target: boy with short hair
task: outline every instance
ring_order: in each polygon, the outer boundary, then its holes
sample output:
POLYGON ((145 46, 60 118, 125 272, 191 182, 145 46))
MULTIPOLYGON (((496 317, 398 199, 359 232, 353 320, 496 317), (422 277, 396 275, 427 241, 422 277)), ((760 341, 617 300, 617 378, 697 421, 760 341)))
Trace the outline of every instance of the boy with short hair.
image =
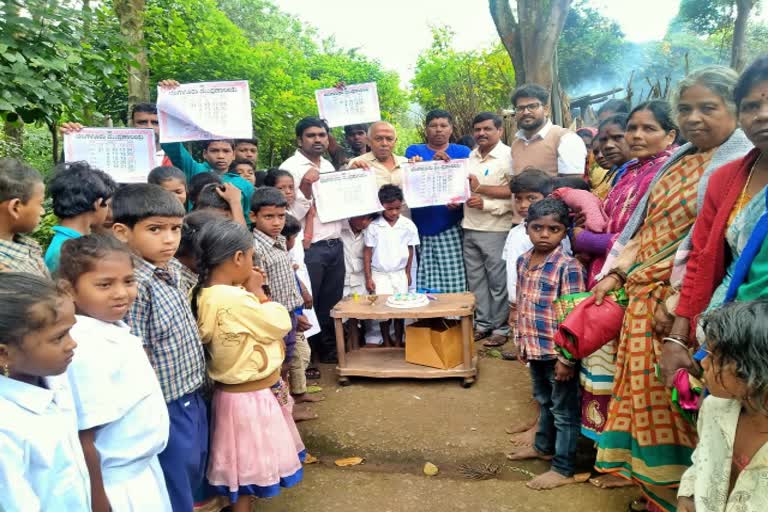
POLYGON ((41 248, 35 240, 23 235, 34 232, 45 212, 43 206, 45 188, 41 174, 18 159, 2 158, 0 162, 0 271, 24 272, 50 278, 49 272, 43 260, 41 248))
MULTIPOLYGON (((542 200, 553 191, 554 181, 546 172, 536 169, 528 169, 511 179, 509 186, 515 206, 515 210, 524 220, 531 205, 542 200)), ((509 304, 509 320, 510 328, 514 331, 517 315, 516 311, 517 291, 517 262, 518 258, 533 247, 531 240, 527 233, 524 222, 512 228, 508 234, 502 254, 502 258, 506 263, 508 296, 509 304)), ((566 249, 566 254, 570 255, 570 246, 567 236, 563 242, 566 249)), ((517 354, 511 354, 507 357, 515 358, 517 354)))
MULTIPOLYGON (((255 251, 254 264, 266 273, 265 283, 268 287, 271 299, 283 305, 290 313, 293 328, 285 338, 286 350, 285 361, 290 361, 294 350, 297 322, 296 309, 302 306, 304 302, 298 290, 293 269, 286 244, 286 239, 281 234, 286 220, 287 201, 284 195, 274 187, 263 187, 256 190, 251 199, 250 219, 253 226, 254 246, 255 251)), ((288 363, 284 363, 284 371, 288 371, 288 363)))
POLYGON ((236 160, 250 162, 255 167, 258 160, 258 140, 254 138, 250 139, 236 139, 234 142, 234 155, 236 160))
MULTIPOLYGON (((379 218, 370 223, 365 233, 364 262, 364 271, 366 282, 366 289, 371 293, 388 295, 392 294, 407 293, 411 282, 411 268, 413 260, 414 247, 419 245, 418 231, 415 224, 409 219, 400 215, 403 204, 403 193, 399 187, 392 185, 384 185, 378 192, 379 200, 384 210, 379 218)), ((398 345, 402 345, 404 322, 400 319, 395 321, 395 335, 398 345)), ((385 345, 393 345, 389 333, 389 320, 380 323, 383 338, 385 345)))
POLYGON ((192 313, 187 295, 180 285, 180 263, 173 258, 180 242, 184 209, 173 194, 154 184, 130 184, 122 187, 114 194, 112 204, 114 222, 113 235, 128 245, 140 256, 135 269, 139 293, 127 316, 133 334, 141 337, 164 394, 170 419, 170 429, 167 447, 159 456, 173 510, 193 510, 193 492, 203 483, 208 447, 208 421, 206 409, 200 390, 206 378, 206 365, 197 323, 192 313))
POLYGON ((570 211, 562 200, 547 198, 529 206, 525 226, 534 247, 517 260, 517 341, 520 361, 529 365, 533 386, 533 394, 541 410, 534 446, 521 449, 507 457, 511 460, 538 459, 552 461, 551 469, 527 483, 528 488, 543 490, 573 483, 575 453, 580 430, 581 408, 579 397, 579 383, 573 363, 557 355, 553 339, 559 325, 552 303, 562 296, 585 291, 585 274, 583 266, 574 258, 564 253, 561 243, 567 235, 570 211))
POLYGON ((49 192, 52 198, 53 212, 59 219, 59 224, 53 227, 54 235, 45 254, 45 263, 51 273, 58 271, 61 247, 65 241, 90 234, 93 228, 99 229, 106 221, 110 210, 109 202, 117 187, 113 179, 103 171, 92 167, 85 161, 59 164, 54 170, 54 174, 49 182, 49 192))
POLYGON ((254 163, 249 160, 241 159, 235 159, 230 166, 230 172, 234 172, 244 179, 250 183, 255 186, 256 178, 256 172, 255 168, 254 163))
POLYGON ((365 215, 353 217, 347 220, 342 228, 341 237, 344 249, 345 273, 344 296, 348 296, 356 294, 361 295, 366 295, 366 282, 364 270, 364 252, 365 244, 364 233, 373 220, 379 217, 379 213, 374 213, 365 215))

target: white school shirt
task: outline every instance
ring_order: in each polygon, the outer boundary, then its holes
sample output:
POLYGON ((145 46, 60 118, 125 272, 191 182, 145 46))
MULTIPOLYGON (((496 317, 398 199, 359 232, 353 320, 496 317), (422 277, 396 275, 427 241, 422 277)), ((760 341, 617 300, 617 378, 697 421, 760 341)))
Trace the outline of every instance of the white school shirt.
MULTIPOLYGON (((278 167, 289 172, 293 175, 295 186, 296 201, 303 202, 309 201, 300 190, 299 185, 303 177, 312 167, 317 166, 307 158, 298 150, 278 167)), ((340 233, 343 225, 343 221, 337 221, 326 223, 322 223, 317 216, 315 216, 313 226, 313 234, 312 243, 324 240, 336 239, 340 238, 340 233)), ((332 163, 322 157, 319 172, 322 174, 332 172, 337 172, 332 163)), ((297 214, 300 208, 295 208, 297 214)), ((302 221, 304 217, 298 219, 302 221)))
MULTIPOLYGON (((167 406, 155 373, 144 350, 141 339, 131 334, 128 326, 124 322, 110 323, 77 314, 77 321, 69 333, 78 344, 74 358, 68 372, 77 411, 79 429, 84 430, 99 427, 95 435, 95 446, 99 452, 105 489, 109 498, 112 491, 118 496, 125 495, 119 488, 146 470, 168 443, 169 419, 167 406)), ((164 496, 157 496, 152 503, 165 504, 164 496)), ((165 488, 165 482, 159 482, 154 491, 165 488)), ((163 511, 167 509, 156 505, 155 510, 163 511)))
MULTIPOLYGON (((517 262, 520 256, 532 249, 533 245, 527 233, 525 223, 518 225, 511 229, 507 236, 501 258, 506 261, 508 300, 510 304, 516 303, 517 277, 517 262)), ((565 255, 572 256, 572 252, 570 239, 566 236, 561 243, 561 246, 565 255)))
POLYGON ((79 439, 75 407, 66 375, 43 378, 46 388, 32 385, 0 375, 0 509, 4 512, 86 512, 91 510, 90 480, 79 439))
POLYGON ((394 226, 390 225, 388 221, 382 215, 372 222, 365 231, 365 246, 373 248, 371 267, 374 271, 386 273, 400 271, 406 268, 409 255, 409 247, 419 245, 418 231, 415 224, 409 219, 400 214, 394 226))
POLYGON ((363 255, 363 250, 365 246, 365 236, 364 231, 357 234, 354 233, 348 224, 342 229, 341 236, 344 250, 345 272, 345 287, 353 288, 365 285, 363 255))
MULTIPOLYGON (((567 132, 561 136, 557 150, 557 156, 558 174, 567 175, 583 175, 584 173, 587 154, 586 146, 580 136, 574 132, 567 132)), ((553 123, 548 119, 542 128, 529 139, 525 135, 522 129, 516 133, 516 137, 527 144, 535 140, 544 138, 553 127, 553 123)))

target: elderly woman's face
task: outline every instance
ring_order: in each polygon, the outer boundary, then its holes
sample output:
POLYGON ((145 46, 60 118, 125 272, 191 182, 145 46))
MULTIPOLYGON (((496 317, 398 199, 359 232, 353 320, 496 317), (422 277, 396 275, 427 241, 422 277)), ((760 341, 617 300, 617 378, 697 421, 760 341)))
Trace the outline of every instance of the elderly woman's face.
POLYGON ((707 151, 720 145, 726 141, 736 128, 736 116, 730 112, 722 98, 711 90, 704 86, 697 84, 686 89, 682 94, 677 106, 677 120, 683 136, 701 151, 707 151))
POLYGON ((746 135, 754 145, 764 153, 768 150, 768 81, 762 81, 754 86, 742 100, 739 109, 739 119, 742 127, 746 135))

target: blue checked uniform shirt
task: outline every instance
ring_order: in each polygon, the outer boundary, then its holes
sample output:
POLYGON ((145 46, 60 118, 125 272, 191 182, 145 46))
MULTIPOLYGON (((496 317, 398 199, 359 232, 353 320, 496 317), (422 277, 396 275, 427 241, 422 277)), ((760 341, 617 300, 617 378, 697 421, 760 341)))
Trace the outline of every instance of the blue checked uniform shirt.
POLYGON ((517 314, 516 339, 521 353, 531 360, 551 360, 557 357, 553 340, 559 324, 553 305, 554 301, 562 296, 585 291, 585 279, 584 268, 575 258, 566 256, 560 246, 547 256, 543 264, 531 267, 530 263, 533 252, 533 248, 521 256, 517 262, 518 285, 517 290, 517 314))
POLYGON ((204 382, 206 374, 206 367, 203 348, 197 327, 197 323, 191 311, 188 297, 181 288, 181 264, 175 259, 170 261, 166 269, 159 268, 144 260, 140 260, 135 271, 138 284, 138 295, 129 312, 128 317, 132 333, 142 338, 144 346, 148 349, 151 355, 151 362, 161 386, 166 403, 175 400, 200 388, 204 382))

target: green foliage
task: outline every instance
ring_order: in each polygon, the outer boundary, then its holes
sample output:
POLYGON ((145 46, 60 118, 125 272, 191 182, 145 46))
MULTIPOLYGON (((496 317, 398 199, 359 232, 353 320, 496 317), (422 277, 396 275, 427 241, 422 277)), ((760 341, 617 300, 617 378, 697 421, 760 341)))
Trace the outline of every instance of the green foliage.
POLYGON ((471 133, 471 120, 478 111, 499 111, 508 106, 510 94, 515 85, 514 72, 509 56, 500 44, 486 50, 476 51, 459 51, 454 49, 451 44, 454 34, 449 27, 432 27, 433 42, 432 46, 420 54, 417 60, 414 78, 412 82, 414 99, 426 111, 437 108, 446 109, 454 115, 456 127, 455 132, 457 136, 471 133))
POLYGON ((599 92, 595 90, 584 90, 584 86, 597 83, 602 84, 614 81, 620 77, 617 64, 621 61, 624 44, 624 35, 616 21, 605 17, 596 9, 583 0, 571 6, 558 45, 558 68, 560 83, 570 95, 599 92))
POLYGON ((101 49, 122 46, 112 34, 100 33, 99 45, 94 45, 88 37, 88 31, 95 16, 91 10, 83 10, 79 2, 71 1, 52 2, 47 0, 7 0, 0 12, 0 82, 3 86, 0 96, 0 116, 14 122, 19 116, 27 123, 42 121, 53 125, 63 113, 78 112, 95 103, 97 88, 115 86, 114 73, 117 67, 101 49))
POLYGON ((684 28, 692 31, 698 34, 710 35, 725 29, 735 21, 736 11, 735 1, 731 0, 681 0, 679 10, 673 22, 672 26, 676 28, 684 28))

